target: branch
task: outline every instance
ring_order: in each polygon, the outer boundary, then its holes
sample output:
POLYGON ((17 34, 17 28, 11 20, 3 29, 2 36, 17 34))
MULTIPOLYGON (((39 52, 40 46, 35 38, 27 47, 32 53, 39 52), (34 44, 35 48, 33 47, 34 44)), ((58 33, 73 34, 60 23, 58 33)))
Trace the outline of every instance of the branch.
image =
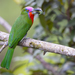
POLYGON ((5 28, 9 33, 11 29, 11 27, 1 16, 0 19, 0 24, 5 27, 5 28))
MULTIPOLYGON (((57 44, 55 44, 47 42, 42 41, 29 38, 24 38, 23 40, 19 42, 19 45, 22 46, 34 48, 42 50, 48 52, 50 52, 62 54, 71 56, 75 56, 75 49, 70 47, 65 46, 57 44)), ((1 32, 0 30, 0 40, 8 41, 9 34, 4 32, 1 32)))
POLYGON ((41 56, 37 55, 35 58, 41 62, 41 63, 47 70, 52 72, 53 74, 54 75, 60 75, 58 73, 51 64, 49 64, 45 61, 44 60, 41 56))
MULTIPOLYGON (((49 71, 51 71, 53 75, 59 75, 59 73, 55 70, 53 66, 45 61, 44 60, 41 56, 37 54, 37 55, 33 57, 36 58, 39 62, 40 60, 40 62, 44 67, 46 69, 49 71)), ((33 48, 28 48, 28 54, 29 52, 32 56, 33 54, 33 48)))
POLYGON ((4 45, 6 43, 4 42, 0 42, 0 46, 4 45))
POLYGON ((8 41, 6 41, 3 45, 0 50, 0 54, 4 48, 8 45, 8 41))

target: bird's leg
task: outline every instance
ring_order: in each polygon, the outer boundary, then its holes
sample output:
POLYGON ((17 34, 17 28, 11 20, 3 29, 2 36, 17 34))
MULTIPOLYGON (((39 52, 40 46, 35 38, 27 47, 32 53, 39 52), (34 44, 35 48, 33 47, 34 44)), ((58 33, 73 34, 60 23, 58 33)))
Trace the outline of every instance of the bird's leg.
POLYGON ((8 45, 8 41, 6 41, 2 47, 1 46, 0 53, 1 53, 4 48, 8 45))

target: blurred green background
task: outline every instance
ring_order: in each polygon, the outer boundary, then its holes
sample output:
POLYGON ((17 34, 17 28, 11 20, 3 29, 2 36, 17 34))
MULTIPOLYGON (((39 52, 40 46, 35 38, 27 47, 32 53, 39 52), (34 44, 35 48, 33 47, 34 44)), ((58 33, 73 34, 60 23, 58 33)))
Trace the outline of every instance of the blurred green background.
MULTIPOLYGON (((32 27, 28 32, 27 37, 33 38, 39 40, 55 43, 64 45, 68 46, 73 47, 75 48, 75 1, 73 0, 0 0, 0 16, 4 19, 12 26, 17 17, 19 16, 22 8, 26 6, 31 6, 35 8, 38 7, 42 8, 44 14, 38 16, 36 15, 34 23, 32 27)), ((40 49, 35 49, 24 47, 19 47, 17 46, 14 52, 13 58, 12 61, 10 68, 10 70, 6 70, 6 69, 0 67, 0 71, 1 75, 75 75, 75 57, 71 57, 59 54, 52 53, 48 52, 44 55, 43 56, 43 51, 38 50, 40 49)), ((7 50, 7 48, 5 48, 0 54, 0 64, 4 57, 7 50)), ((0 27, 0 31, 7 32, 3 26, 1 24, 0 27)))

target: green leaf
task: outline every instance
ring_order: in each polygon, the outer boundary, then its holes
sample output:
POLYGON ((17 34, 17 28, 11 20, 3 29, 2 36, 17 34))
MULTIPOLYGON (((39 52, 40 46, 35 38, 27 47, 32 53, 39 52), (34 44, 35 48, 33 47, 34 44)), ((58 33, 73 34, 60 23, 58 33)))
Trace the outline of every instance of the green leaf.
POLYGON ((44 1, 45 0, 36 0, 37 6, 41 7, 44 1))
POLYGON ((66 16, 65 16, 61 14, 60 14, 55 17, 55 21, 57 21, 58 22, 64 20, 62 19, 66 19, 66 16))
POLYGON ((66 72, 68 74, 66 75, 70 74, 73 75, 70 73, 74 73, 75 70, 74 65, 75 67, 75 63, 71 62, 66 62, 62 67, 61 73, 62 72, 66 72))
POLYGON ((67 26, 65 27, 70 27, 75 26, 75 18, 73 18, 73 19, 69 21, 67 26))
POLYGON ((25 0, 26 4, 25 3, 26 6, 31 4, 34 0, 29 0, 31 1, 25 0))
POLYGON ((46 22, 47 22, 47 26, 49 27, 47 27, 48 31, 51 31, 53 27, 53 22, 52 21, 48 19, 46 22))
POLYGON ((20 5, 25 3, 25 0, 13 0, 15 3, 20 4, 20 5))
POLYGON ((0 75, 15 75, 10 73, 9 73, 5 72, 7 73, 3 73, 0 75))
MULTIPOLYGON (((47 30, 47 26, 45 18, 46 17, 42 14, 39 16, 40 22, 46 33, 47 32, 48 32, 47 30)), ((48 34, 49 33, 47 33, 47 34, 48 34)))
POLYGON ((4 68, 0 68, 0 72, 1 74, 8 73, 12 74, 12 71, 8 70, 4 68))
POLYGON ((70 70, 69 69, 66 73, 66 74, 71 75, 75 74, 74 71, 70 70))
POLYGON ((27 62, 27 65, 23 65, 15 69, 13 72, 14 75, 31 75, 31 72, 26 70, 26 67, 29 67, 27 66, 28 64, 27 62))

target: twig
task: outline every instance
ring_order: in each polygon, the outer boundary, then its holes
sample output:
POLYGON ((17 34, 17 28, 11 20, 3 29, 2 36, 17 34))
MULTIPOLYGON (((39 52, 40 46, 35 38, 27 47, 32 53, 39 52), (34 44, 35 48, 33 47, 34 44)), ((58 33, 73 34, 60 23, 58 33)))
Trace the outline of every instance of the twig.
POLYGON ((59 75, 52 66, 53 65, 48 64, 46 61, 45 62, 41 56, 38 55, 34 58, 38 59, 47 70, 52 72, 53 75, 59 75))
MULTIPOLYGON (((65 46, 57 44, 49 43, 51 42, 46 42, 42 41, 29 38, 26 38, 24 39, 20 42, 19 43, 20 47, 21 46, 29 47, 38 49, 48 52, 50 52, 62 54, 71 56, 75 56, 75 49, 70 47, 65 46)), ((6 40, 8 41, 9 34, 7 33, 1 32, 0 30, 0 39, 3 40, 1 39, 6 40)))
POLYGON ((6 41, 2 47, 1 46, 0 53, 1 53, 4 48, 8 45, 8 41, 6 41))
POLYGON ((5 27, 5 28, 9 33, 11 29, 11 27, 1 16, 0 19, 0 24, 5 27))
MULTIPOLYGON (((53 66, 45 61, 43 59, 40 55, 37 55, 33 58, 36 58, 39 62, 40 60, 40 62, 44 67, 46 69, 49 71, 51 71, 53 75, 59 75, 55 70, 53 66)), ((33 48, 28 48, 28 54, 29 52, 32 56, 33 54, 33 48)))

